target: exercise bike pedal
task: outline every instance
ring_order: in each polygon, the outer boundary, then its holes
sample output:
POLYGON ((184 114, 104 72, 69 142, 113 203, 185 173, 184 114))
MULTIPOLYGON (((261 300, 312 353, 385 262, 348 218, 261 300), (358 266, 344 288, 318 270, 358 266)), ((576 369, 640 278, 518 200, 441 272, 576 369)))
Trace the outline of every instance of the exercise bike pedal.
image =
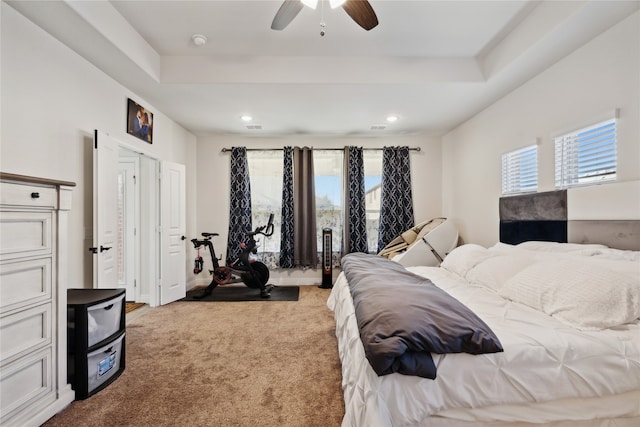
POLYGON ((268 285, 264 288, 266 289, 261 290, 260 295, 263 298, 270 298, 271 295, 270 294, 271 291, 274 287, 274 285, 268 285))

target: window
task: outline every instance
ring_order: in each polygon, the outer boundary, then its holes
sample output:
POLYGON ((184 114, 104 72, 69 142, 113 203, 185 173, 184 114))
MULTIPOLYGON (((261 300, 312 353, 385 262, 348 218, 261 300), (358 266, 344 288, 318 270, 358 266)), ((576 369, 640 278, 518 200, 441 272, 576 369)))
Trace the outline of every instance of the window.
POLYGON ((332 228, 332 252, 340 252, 342 247, 343 213, 343 160, 344 154, 342 150, 313 150, 314 165, 314 179, 316 204, 317 250, 322 252, 322 230, 325 228, 332 228))
POLYGON ((555 188, 565 188, 580 185, 615 180, 617 164, 616 159, 616 120, 612 119, 583 129, 554 138, 555 146, 555 188))
POLYGON ((248 151, 247 157, 251 187, 252 221, 253 228, 266 225, 270 214, 274 213, 274 234, 269 237, 260 236, 260 252, 279 253, 281 238, 280 232, 281 224, 283 167, 283 150, 260 150, 258 151, 248 151))
POLYGON ((381 195, 382 157, 382 150, 364 150, 363 157, 364 162, 365 184, 366 223, 368 248, 370 253, 377 253, 381 195))
MULTIPOLYGON (((261 237, 259 244, 261 259, 264 263, 265 258, 274 257, 280 252, 282 196, 283 154, 282 150, 255 150, 247 153, 251 186, 252 220, 253 228, 266 224, 270 213, 274 213, 274 234, 268 238, 261 237)), ((341 150, 325 150, 315 149, 314 154, 314 181, 316 197, 316 218, 318 251, 322 251, 322 228, 332 228, 332 251, 339 254, 342 250, 343 216, 344 168, 343 161, 345 153, 341 150)), ((375 252, 377 245, 378 227, 379 223, 382 161, 382 150, 364 150, 364 159, 367 229, 368 247, 371 252, 375 252)), ((270 267, 278 267, 274 258, 270 267)))
POLYGON ((527 147, 506 153, 502 155, 502 193, 503 195, 537 191, 538 183, 538 160, 537 145, 532 145, 527 147))
MULTIPOLYGON (((344 218, 343 194, 344 188, 344 152, 340 150, 314 150, 314 165, 315 181, 318 241, 318 251, 322 249, 321 238, 323 228, 331 228, 333 232, 332 243, 332 252, 342 252, 342 238, 344 218)), ((368 249, 372 252, 376 252, 377 245, 380 210, 381 180, 382 168, 382 150, 364 150, 363 157, 365 180, 365 196, 368 249)))

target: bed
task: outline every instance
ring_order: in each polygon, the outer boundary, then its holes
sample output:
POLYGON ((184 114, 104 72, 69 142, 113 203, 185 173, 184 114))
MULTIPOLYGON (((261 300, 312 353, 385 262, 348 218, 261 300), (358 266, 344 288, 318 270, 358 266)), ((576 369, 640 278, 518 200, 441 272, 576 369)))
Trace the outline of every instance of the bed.
MULTIPOLYGON (((343 257, 343 270, 336 281, 327 302, 335 317, 345 403, 344 427, 427 426, 521 426, 528 423, 562 426, 640 426, 640 252, 591 242, 570 244, 562 231, 556 241, 525 240, 516 244, 501 242, 490 247, 468 244, 453 249, 439 267, 425 266, 405 267, 376 255, 352 254, 343 257), (440 291, 475 315, 470 327, 465 322, 471 316, 463 311, 462 332, 432 319, 416 329, 409 330, 406 321, 398 326, 390 322, 409 317, 412 324, 426 310, 423 306, 441 298, 440 291), (437 293, 436 297, 419 295, 426 287, 437 293), (437 339, 423 336, 435 326, 437 339), (408 302, 396 297, 406 292, 410 296, 408 302), (388 312, 384 300, 392 301, 393 309, 388 312), (416 358, 416 353, 427 353, 426 360, 416 358), (442 350, 443 343, 454 348, 442 350)), ((500 221, 512 221, 505 212, 500 221)), ((435 308, 436 316, 448 311, 435 308)))

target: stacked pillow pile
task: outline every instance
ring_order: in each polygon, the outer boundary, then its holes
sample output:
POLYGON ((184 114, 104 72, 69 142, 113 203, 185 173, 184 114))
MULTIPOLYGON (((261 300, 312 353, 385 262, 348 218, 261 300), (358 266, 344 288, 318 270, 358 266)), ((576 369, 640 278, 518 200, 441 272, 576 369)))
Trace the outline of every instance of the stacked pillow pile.
POLYGON ((526 242, 519 245, 508 245, 500 243, 488 249, 478 245, 469 244, 458 247, 449 254, 442 264, 443 268, 464 278, 470 283, 491 289, 506 299, 523 304, 545 313, 575 328, 583 330, 597 330, 616 327, 640 320, 640 252, 619 250, 600 245, 565 244, 548 242, 526 242))

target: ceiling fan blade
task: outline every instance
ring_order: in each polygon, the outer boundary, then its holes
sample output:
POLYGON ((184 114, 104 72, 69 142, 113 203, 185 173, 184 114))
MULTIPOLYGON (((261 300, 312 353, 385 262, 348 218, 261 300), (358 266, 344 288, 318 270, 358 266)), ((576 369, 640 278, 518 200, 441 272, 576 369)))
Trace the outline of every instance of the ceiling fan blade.
POLYGON ((368 0, 347 0, 342 6, 345 11, 358 25, 368 31, 377 26, 378 24, 378 20, 374 10, 373 9, 368 0))
POLYGON ((276 30, 282 30, 288 26, 291 21, 295 18, 302 9, 303 5, 300 0, 285 0, 277 12, 275 16, 271 25, 271 29, 276 30))

